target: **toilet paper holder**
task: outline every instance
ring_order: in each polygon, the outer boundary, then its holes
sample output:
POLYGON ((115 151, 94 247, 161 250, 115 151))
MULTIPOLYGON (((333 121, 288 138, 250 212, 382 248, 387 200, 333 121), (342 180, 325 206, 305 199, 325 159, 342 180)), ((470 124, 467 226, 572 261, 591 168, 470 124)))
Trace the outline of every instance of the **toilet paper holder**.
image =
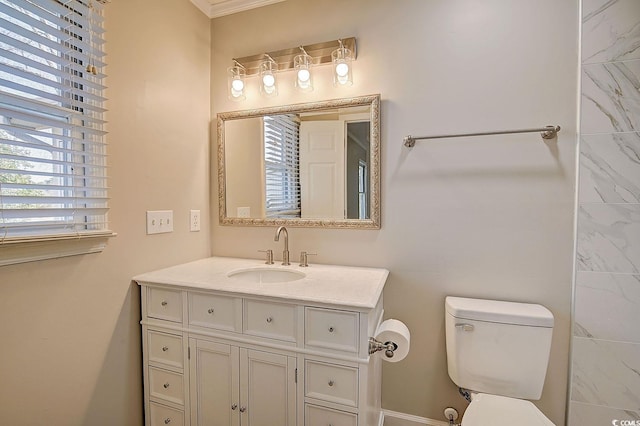
POLYGON ((368 352, 370 356, 380 351, 385 351, 385 356, 388 358, 393 358, 395 351, 398 347, 397 344, 391 341, 383 342, 385 343, 379 341, 372 337, 369 337, 368 346, 368 352))

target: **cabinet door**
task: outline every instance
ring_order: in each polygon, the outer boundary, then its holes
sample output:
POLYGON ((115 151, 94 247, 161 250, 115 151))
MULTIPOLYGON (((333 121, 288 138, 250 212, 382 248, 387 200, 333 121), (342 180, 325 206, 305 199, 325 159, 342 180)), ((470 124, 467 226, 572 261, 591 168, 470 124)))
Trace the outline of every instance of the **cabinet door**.
POLYGON ((202 341, 191 338, 189 344, 191 349, 190 372, 191 418, 191 426, 240 426, 239 403, 238 399, 239 393, 239 351, 238 347, 218 343, 202 341))
POLYGON ((240 353, 241 381, 241 408, 242 426, 296 426, 296 358, 272 353, 241 348, 240 353))

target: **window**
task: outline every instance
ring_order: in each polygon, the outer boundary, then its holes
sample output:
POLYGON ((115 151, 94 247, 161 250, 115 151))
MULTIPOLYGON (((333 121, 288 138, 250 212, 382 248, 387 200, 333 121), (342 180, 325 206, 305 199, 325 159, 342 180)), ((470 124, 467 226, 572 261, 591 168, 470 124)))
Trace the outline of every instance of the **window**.
POLYGON ((95 0, 0 0, 0 244, 111 235, 107 225, 107 191, 106 150, 104 138, 102 67, 103 50, 101 4, 95 0))
POLYGON ((300 202, 299 161, 299 149, 298 144, 300 127, 296 114, 265 116, 264 121, 265 176, 266 188, 266 218, 273 218, 300 217, 301 213, 300 202))

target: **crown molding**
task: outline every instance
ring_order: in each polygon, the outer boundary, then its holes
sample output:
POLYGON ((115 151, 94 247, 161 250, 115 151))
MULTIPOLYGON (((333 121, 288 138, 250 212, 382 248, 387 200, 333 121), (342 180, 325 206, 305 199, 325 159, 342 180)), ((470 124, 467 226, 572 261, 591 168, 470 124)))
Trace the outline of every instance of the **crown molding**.
POLYGON ((191 3, 195 5, 198 9, 206 15, 209 16, 209 10, 211 5, 210 4, 208 0, 191 0, 191 3))
POLYGON ((190 0, 194 5, 206 15, 210 18, 215 18, 232 14, 264 6, 281 2, 286 0, 205 0, 190 0))

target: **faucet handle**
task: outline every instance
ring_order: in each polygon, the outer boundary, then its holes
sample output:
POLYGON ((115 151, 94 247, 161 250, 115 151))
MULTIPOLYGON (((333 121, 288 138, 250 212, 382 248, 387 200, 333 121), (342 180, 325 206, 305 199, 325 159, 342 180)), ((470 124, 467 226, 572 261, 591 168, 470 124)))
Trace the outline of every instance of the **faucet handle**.
POLYGON ((267 249, 269 250, 258 250, 258 252, 261 252, 266 253, 266 261, 265 263, 269 265, 274 264, 273 255, 273 250, 271 249, 267 249))
POLYGON ((300 256, 300 262, 299 266, 302 267, 308 267, 308 256, 313 256, 318 254, 316 253, 309 253, 305 251, 301 251, 300 256))

